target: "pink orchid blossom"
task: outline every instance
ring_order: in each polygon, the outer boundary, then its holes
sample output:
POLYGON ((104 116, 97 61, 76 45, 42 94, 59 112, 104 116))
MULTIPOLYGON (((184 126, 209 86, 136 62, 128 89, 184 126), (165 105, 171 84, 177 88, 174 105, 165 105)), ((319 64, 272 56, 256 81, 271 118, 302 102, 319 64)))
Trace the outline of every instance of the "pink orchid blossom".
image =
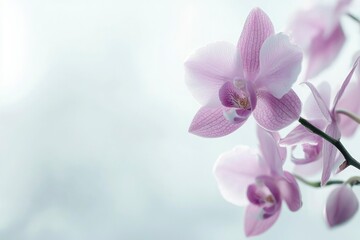
MULTIPOLYGON (((299 125, 284 138, 280 140, 280 145, 294 146, 300 144, 302 144, 305 157, 301 159, 297 159, 293 157, 294 162, 300 164, 306 164, 318 160, 322 157, 323 165, 321 183, 323 186, 329 179, 332 171, 342 157, 333 145, 310 132, 303 126, 299 125)), ((319 86, 321 93, 309 82, 304 83, 310 88, 316 104, 311 104, 305 105, 308 112, 307 114, 314 117, 310 122, 330 136, 336 139, 340 139, 341 135, 341 131, 344 123, 339 122, 339 115, 336 111, 339 101, 342 97, 345 90, 350 81, 355 70, 359 62, 357 61, 344 81, 336 95, 331 108, 329 103, 330 89, 329 85, 326 82, 319 86)))
POLYGON ((357 211, 359 207, 358 199, 354 193, 351 188, 345 185, 335 188, 330 194, 327 200, 325 211, 325 217, 327 222, 330 227, 333 227, 341 224, 347 221, 353 217, 357 211))
POLYGON ((343 46, 346 38, 342 27, 340 21, 341 16, 346 12, 352 0, 338 0, 336 4, 330 5, 316 5, 309 9, 299 11, 292 20, 288 30, 296 43, 303 48, 305 54, 308 58, 308 64, 306 76, 306 79, 315 77, 317 75, 326 68, 335 60, 343 46))
POLYGON ((214 167, 214 173, 221 193, 226 200, 236 205, 242 206, 248 204, 245 215, 245 235, 250 236, 261 234, 273 225, 279 216, 283 199, 286 203, 291 211, 297 211, 302 205, 299 187, 295 179, 292 174, 283 170, 283 165, 286 158, 286 149, 278 146, 279 135, 274 132, 268 132, 258 126, 258 137, 260 142, 259 146, 260 152, 254 150, 244 146, 240 146, 232 150, 221 155, 218 159, 214 167))
POLYGON ((194 96, 202 105, 192 121, 189 131, 194 134, 205 137, 218 137, 226 135, 234 131, 244 124, 252 112, 258 124, 264 128, 272 131, 276 131, 288 125, 298 118, 301 110, 301 102, 291 87, 296 80, 301 68, 302 54, 300 48, 292 44, 287 36, 281 33, 275 35, 273 26, 268 16, 261 9, 257 8, 251 11, 246 21, 237 46, 224 42, 217 42, 200 49, 185 62, 187 85, 194 96))

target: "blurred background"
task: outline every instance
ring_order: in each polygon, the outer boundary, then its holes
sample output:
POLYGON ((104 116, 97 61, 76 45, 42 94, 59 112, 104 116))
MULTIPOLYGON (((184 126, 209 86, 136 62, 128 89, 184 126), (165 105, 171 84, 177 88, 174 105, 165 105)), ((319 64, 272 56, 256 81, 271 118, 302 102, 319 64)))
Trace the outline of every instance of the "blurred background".
MULTIPOLYGON (((219 154, 241 144, 257 147, 254 119, 232 135, 219 139, 205 139, 189 134, 187 129, 199 106, 184 84, 183 61, 196 49, 214 41, 223 40, 236 43, 247 15, 253 7, 259 6, 270 16, 277 32, 284 31, 293 12, 304 5, 304 1, 228 0, 221 1, 209 0, 157 0, 153 1, 139 0, 128 1, 108 0, 66 0, 58 1, 36 0, 2 0, 0 8, 1 24, 0 73, 0 239, 13 240, 51 240, 105 239, 112 240, 163 239, 232 240, 245 238, 243 231, 243 209, 230 204, 221 197, 212 173, 212 167, 219 154)), ((358 239, 359 213, 346 225, 329 231, 323 219, 323 209, 327 195, 331 188, 320 190, 301 185, 304 204, 300 212, 292 213, 285 206, 277 223, 266 233, 254 239, 348 239, 358 239)), ((359 26, 345 17, 343 21, 348 39, 339 59, 319 79, 340 83, 348 73, 353 53, 359 49, 359 26)), ((360 158, 358 143, 360 135, 356 134, 353 139, 344 142, 351 153, 360 158)), ((359 1, 354 1, 353 14, 360 16, 359 1)), ((350 170, 337 178, 360 173, 350 170)), ((355 191, 360 198, 359 188, 355 191)))

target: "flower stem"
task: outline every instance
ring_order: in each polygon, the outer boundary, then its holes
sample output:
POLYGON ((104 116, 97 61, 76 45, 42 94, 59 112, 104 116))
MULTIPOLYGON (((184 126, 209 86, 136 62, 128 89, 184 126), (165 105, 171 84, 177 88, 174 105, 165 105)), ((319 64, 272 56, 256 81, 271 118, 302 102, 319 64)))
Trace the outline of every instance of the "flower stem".
POLYGON ((350 112, 348 112, 344 110, 336 110, 336 113, 342 114, 350 118, 354 121, 358 123, 359 125, 360 123, 360 117, 359 117, 354 114, 350 112))
POLYGON ((360 24, 360 19, 354 15, 350 13, 345 14, 356 22, 360 24))
MULTIPOLYGON (((312 187, 319 188, 321 187, 321 182, 319 181, 315 182, 309 181, 298 175, 294 174, 293 174, 295 178, 302 182, 303 183, 307 185, 312 187)), ((326 186, 338 184, 342 184, 345 182, 341 180, 331 180, 327 182, 324 186, 326 186)))
POLYGON ((305 127, 309 129, 310 131, 326 140, 335 146, 343 155, 348 165, 351 165, 356 168, 360 170, 360 163, 354 158, 351 155, 343 145, 340 140, 335 139, 332 137, 328 135, 313 125, 305 119, 301 117, 300 117, 298 121, 305 127))

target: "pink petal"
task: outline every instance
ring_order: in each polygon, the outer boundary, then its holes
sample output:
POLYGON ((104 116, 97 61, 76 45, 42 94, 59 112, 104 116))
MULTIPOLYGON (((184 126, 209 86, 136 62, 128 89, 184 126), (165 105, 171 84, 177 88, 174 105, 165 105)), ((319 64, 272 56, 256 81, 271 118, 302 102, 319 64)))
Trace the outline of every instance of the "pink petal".
POLYGON ((258 235, 264 232, 270 228, 276 221, 278 218, 280 214, 280 210, 276 212, 272 216, 265 219, 261 218, 263 209, 255 205, 251 204, 247 207, 245 215, 245 233, 247 237, 252 236, 258 235))
POLYGON ((221 107, 216 108, 202 107, 196 114, 190 126, 189 131, 194 134, 199 136, 212 138, 215 137, 221 137, 229 134, 233 132, 241 126, 246 120, 246 118, 242 119, 242 121, 235 123, 231 122, 224 117, 224 112, 225 108, 221 107))
POLYGON ((335 115, 335 111, 337 106, 337 104, 339 100, 342 96, 346 88, 350 81, 355 70, 358 65, 356 61, 355 63, 349 74, 347 76, 343 83, 334 100, 333 105, 332 114, 335 115))
POLYGON ((214 167, 214 174, 218 184, 218 186, 223 197, 228 201, 236 205, 244 205, 248 203, 247 194, 247 189, 250 184, 254 183, 256 176, 266 174, 266 169, 262 166, 260 164, 257 153, 253 150, 248 147, 244 146, 240 146, 235 148, 231 151, 223 153, 217 160, 214 167))
MULTIPOLYGON (((330 102, 331 88, 329 83, 325 81, 318 85, 316 89, 317 90, 314 94, 314 92, 308 97, 303 106, 303 112, 307 119, 324 119, 324 115, 321 111, 321 110, 319 111, 318 101, 323 101, 320 103, 323 108, 328 110, 323 110, 326 115, 326 112, 329 112, 330 106, 330 102), (314 96, 316 93, 317 97, 314 96), (319 95, 320 97, 322 100, 319 99, 319 95)), ((315 86, 310 86, 308 85, 311 91, 314 87, 315 86)), ((328 120, 324 120, 325 125, 327 125, 326 121, 330 121, 328 120)))
POLYGON ((359 206, 358 200, 351 188, 344 185, 340 186, 342 187, 337 187, 331 192, 329 196, 326 204, 325 215, 327 222, 331 228, 341 224, 347 221, 353 217, 357 211, 359 206))
POLYGON ((288 172, 284 172, 284 174, 285 178, 284 178, 278 182, 278 187, 280 191, 281 197, 281 198, 285 200, 288 206, 291 211, 297 211, 302 205, 301 195, 300 190, 295 178, 294 179, 293 175, 288 172))
POLYGON ((336 58, 340 52, 345 42, 345 36, 343 31, 340 25, 338 25, 331 34, 330 36, 320 34, 312 40, 312 45, 309 51, 309 60, 307 72, 307 78, 313 78, 323 70, 329 66, 336 58))
POLYGON ((257 131, 258 137, 260 145, 259 147, 262 154, 263 159, 268 166, 271 172, 271 174, 278 175, 282 175, 283 173, 282 167, 283 163, 283 159, 281 158, 284 157, 280 155, 280 150, 283 156, 285 154, 282 152, 284 148, 280 147, 274 136, 269 132, 259 127, 258 126, 257 131))
MULTIPOLYGON (((318 142, 318 137, 314 134, 312 133, 306 128, 302 125, 298 125, 290 132, 284 138, 280 140, 279 144, 282 146, 292 146, 300 144, 308 143, 309 144, 317 144, 318 142)), ((318 121, 311 121, 309 122, 318 127, 319 126, 318 121)))
POLYGON ((299 118, 301 110, 301 101, 293 90, 291 90, 280 99, 278 99, 269 93, 262 91, 258 91, 258 99, 257 106, 253 112, 254 117, 259 125, 268 130, 273 131, 277 131, 287 126, 299 118))
POLYGON ((185 78, 189 89, 197 100, 203 105, 218 106, 220 103, 218 96, 218 92, 221 86, 227 81, 231 81, 236 77, 243 79, 242 66, 237 48, 233 44, 225 42, 216 42, 199 49, 194 54, 189 57, 185 63, 185 78))
MULTIPOLYGON (((341 99, 339 101, 337 105, 337 109, 335 110, 345 110, 352 113, 356 115, 360 115, 360 104, 353 100, 358 98, 360 91, 360 83, 358 82, 353 82, 355 83, 350 83, 341 99)), ((352 136, 355 132, 359 124, 347 116, 346 116, 342 114, 337 114, 340 120, 338 123, 338 125, 342 135, 348 137, 352 136)))
POLYGON ((341 14, 346 12, 349 6, 352 2, 352 0, 338 0, 335 10, 338 14, 341 14))
MULTIPOLYGON (((332 144, 325 140, 323 142, 323 170, 321 180, 321 184, 322 186, 326 184, 330 177, 332 171, 336 162, 336 157, 337 151, 336 147, 332 145, 332 144)), ((335 122, 333 122, 326 128, 325 133, 332 137, 336 139, 340 139, 340 131, 337 126, 335 122)))
POLYGON ((302 176, 309 176, 318 175, 318 174, 323 168, 322 161, 318 160, 317 160, 304 165, 295 165, 292 171, 295 174, 302 176))
POLYGON ((302 52, 300 48, 290 42, 289 37, 281 33, 274 35, 267 38, 263 44, 260 51, 260 70, 259 75, 256 80, 256 88, 262 88, 266 90, 276 97, 280 98, 289 91, 296 80, 301 70, 302 52))
POLYGON ((318 91, 317 90, 310 82, 305 82, 302 84, 306 84, 310 89, 317 104, 320 110, 320 111, 323 115, 326 120, 326 121, 331 122, 332 120, 331 114, 329 110, 329 107, 325 102, 318 91))
POLYGON ((264 42, 270 35, 274 34, 274 29, 270 19, 261 9, 255 7, 250 13, 246 20, 245 24, 238 43, 238 47, 240 50, 243 61, 243 66, 245 77, 246 79, 253 80, 259 70, 259 61, 260 49, 264 42))

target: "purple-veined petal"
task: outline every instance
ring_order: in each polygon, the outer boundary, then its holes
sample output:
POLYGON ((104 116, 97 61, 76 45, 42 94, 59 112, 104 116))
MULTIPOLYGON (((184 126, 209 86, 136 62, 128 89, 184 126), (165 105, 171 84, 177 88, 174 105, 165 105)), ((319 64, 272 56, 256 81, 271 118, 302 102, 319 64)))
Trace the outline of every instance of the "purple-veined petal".
POLYGON ((233 44, 225 42, 217 42, 208 45, 198 50, 185 61, 185 78, 189 89, 195 98, 199 101, 201 105, 218 106, 220 103, 218 96, 218 92, 222 85, 227 81, 231 81, 236 77, 243 78, 241 59, 240 58, 238 49, 233 44))
POLYGON ((357 211, 359 206, 358 200, 351 188, 343 184, 342 186, 335 188, 330 194, 327 200, 325 211, 325 215, 327 222, 330 227, 334 227, 347 221, 352 218, 357 211))
POLYGON ((295 178, 294 179, 293 175, 288 172, 284 171, 284 178, 280 179, 278 183, 278 187, 280 191, 281 196, 282 200, 283 198, 287 204, 289 209, 292 211, 297 211, 302 205, 301 195, 300 190, 295 178))
POLYGON ((358 65, 356 61, 355 63, 349 74, 348 74, 341 87, 337 94, 336 95, 333 104, 332 113, 334 117, 336 113, 335 112, 337 105, 343 94, 346 88, 350 81, 355 70, 358 65))
POLYGON ((194 134, 199 136, 212 138, 213 137, 221 137, 229 134, 233 132, 241 126, 246 120, 246 118, 242 119, 236 123, 231 122, 225 118, 224 113, 226 109, 222 107, 212 108, 206 107, 202 107, 196 114, 190 126, 189 131, 194 134))
POLYGON ((253 112, 253 115, 259 125, 268 130, 273 131, 277 131, 287 126, 299 118, 301 110, 301 101, 293 90, 291 90, 280 99, 278 99, 269 93, 262 91, 258 91, 258 98, 257 105, 253 112))
POLYGON ((312 44, 309 53, 309 59, 307 71, 307 78, 312 78, 319 74, 324 69, 331 65, 331 64, 338 55, 344 44, 345 40, 345 36, 342 28, 339 24, 333 31, 330 36, 324 35, 325 34, 320 34, 312 40, 312 44))
POLYGON ((258 175, 266 174, 268 170, 262 166, 257 153, 253 150, 248 147, 244 146, 240 146, 235 148, 231 151, 223 153, 217 160, 215 164, 213 169, 215 177, 217 181, 219 189, 223 197, 228 201, 236 205, 242 206, 248 203, 247 196, 247 189, 249 185, 253 183, 258 175))
POLYGON ((302 52, 300 48, 290 42, 289 37, 281 33, 274 35, 267 38, 263 44, 260 51, 260 71, 255 83, 257 88, 264 89, 276 97, 280 98, 289 91, 296 80, 301 70, 302 52))
POLYGON ((262 208, 252 204, 251 204, 246 208, 245 219, 245 226, 244 224, 245 232, 246 236, 255 236, 260 234, 264 232, 270 228, 276 221, 278 218, 280 214, 280 210, 276 212, 271 216, 265 219, 261 218, 263 214, 263 210, 262 208))
POLYGON ((259 61, 260 49, 264 42, 270 35, 274 34, 274 29, 270 19, 261 9, 255 7, 250 13, 246 20, 245 24, 238 43, 238 47, 240 50, 245 78, 251 80, 253 80, 259 70, 259 61))
MULTIPOLYGON (((360 91, 360 83, 358 82, 353 82, 349 84, 349 85, 342 96, 337 105, 336 111, 340 110, 344 110, 351 113, 356 115, 360 115, 360 104, 356 101, 353 99, 357 99, 359 95, 360 91)), ((338 124, 339 128, 341 131, 342 136, 350 137, 354 134, 359 124, 355 121, 349 117, 342 114, 337 113, 337 115, 339 119, 338 124)))
POLYGON ((314 86, 314 85, 309 82, 305 82, 302 84, 306 84, 310 89, 316 102, 318 106, 320 111, 323 115, 326 120, 326 121, 331 122, 332 120, 331 114, 329 110, 329 107, 323 99, 320 94, 314 86))
POLYGON ((257 133, 259 141, 259 148, 262 154, 262 156, 264 161, 268 166, 271 172, 271 174, 278 175, 282 175, 283 173, 282 167, 283 163, 282 155, 280 155, 280 150, 283 155, 283 149, 286 149, 284 148, 279 146, 278 143, 272 133, 268 132, 260 127, 257 128, 257 133))
POLYGON ((256 95, 252 87, 252 84, 244 80, 234 80, 234 84, 233 82, 227 82, 220 88, 219 93, 219 98, 223 106, 227 107, 234 108, 249 110, 253 109, 256 105, 256 95))
MULTIPOLYGON (((321 180, 321 184, 322 186, 326 184, 330 177, 330 176, 335 164, 337 151, 336 147, 334 146, 329 142, 324 140, 323 143, 323 170, 321 180)), ((327 134, 335 139, 340 139, 340 131, 337 126, 335 122, 331 122, 333 123, 329 124, 325 131, 326 135, 327 134)))

